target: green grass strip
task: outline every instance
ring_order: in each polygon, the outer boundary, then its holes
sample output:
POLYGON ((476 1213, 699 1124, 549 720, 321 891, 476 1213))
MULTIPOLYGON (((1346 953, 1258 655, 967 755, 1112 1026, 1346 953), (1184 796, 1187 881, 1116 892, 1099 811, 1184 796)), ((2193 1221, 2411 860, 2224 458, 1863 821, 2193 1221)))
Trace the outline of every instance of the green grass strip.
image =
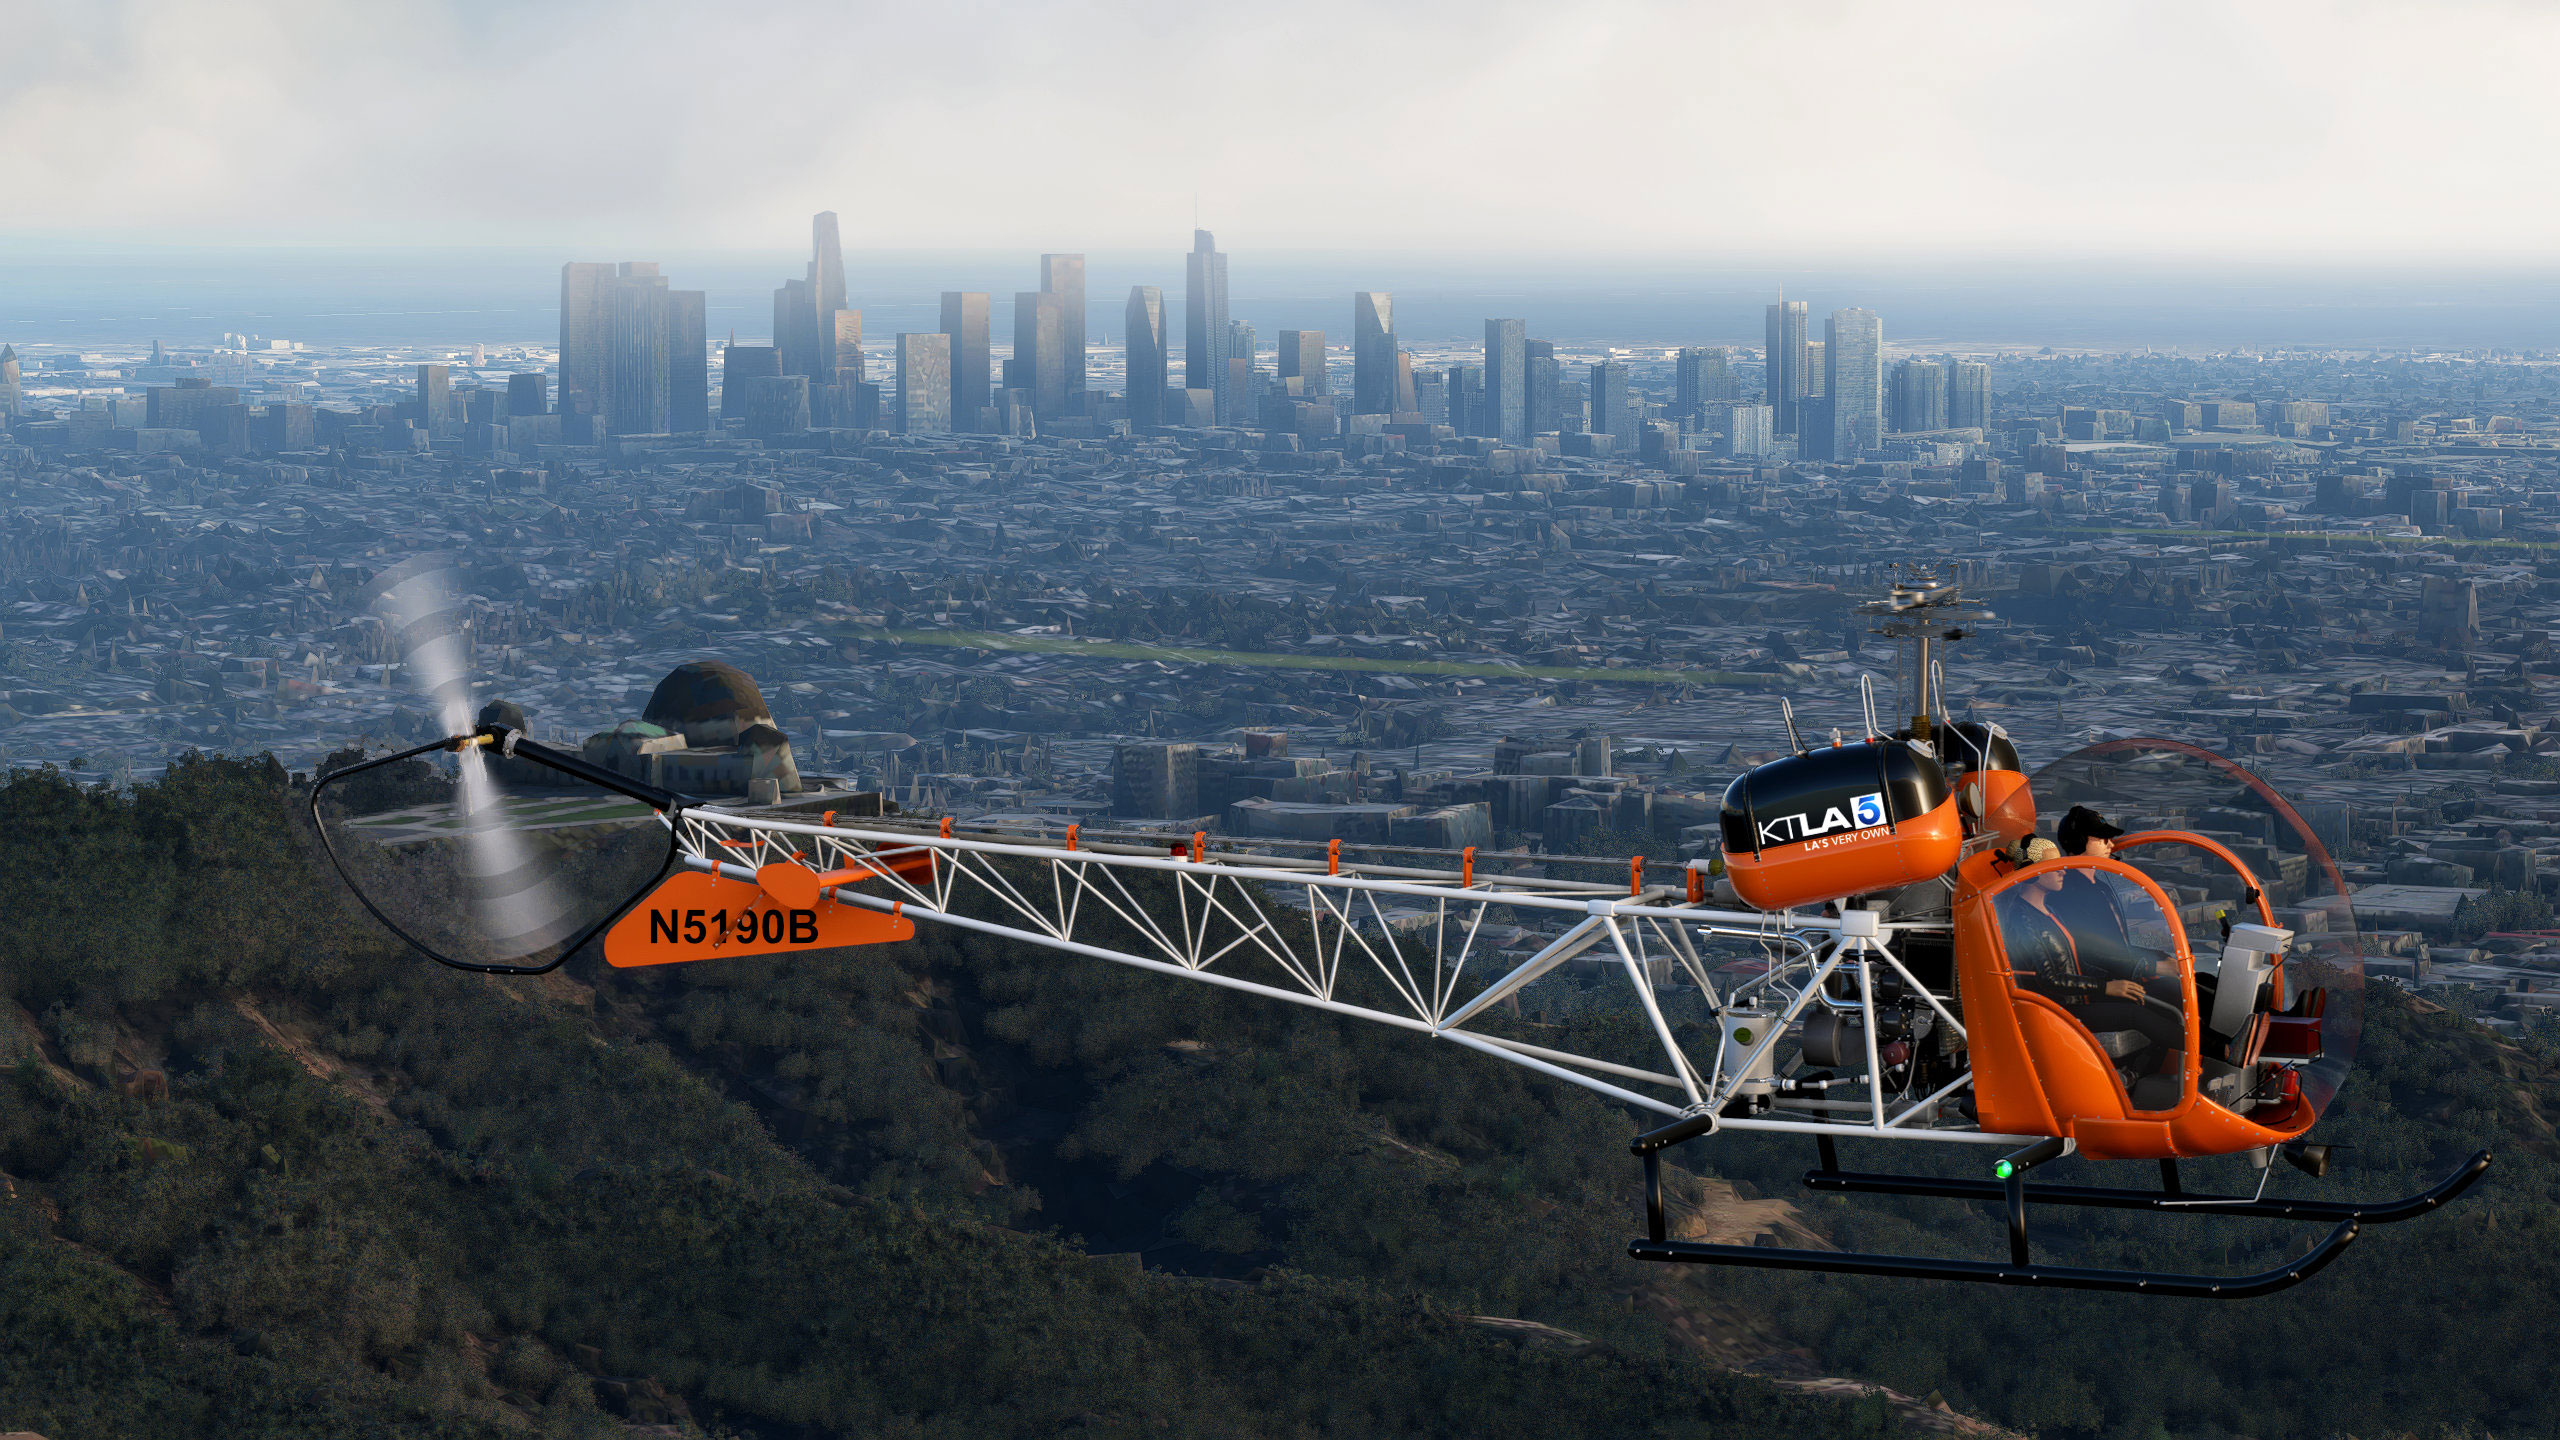
POLYGON ((1001 653, 1053 654, 1087 659, 1451 677, 1558 680, 1665 685, 1751 687, 1778 684, 1780 676, 1704 670, 1517 665, 1471 662, 1307 655, 1090 640, 1067 636, 1028 636, 961 630, 886 630, 865 628, 857 633, 864 638, 891 639, 899 643, 977 649, 1001 653))

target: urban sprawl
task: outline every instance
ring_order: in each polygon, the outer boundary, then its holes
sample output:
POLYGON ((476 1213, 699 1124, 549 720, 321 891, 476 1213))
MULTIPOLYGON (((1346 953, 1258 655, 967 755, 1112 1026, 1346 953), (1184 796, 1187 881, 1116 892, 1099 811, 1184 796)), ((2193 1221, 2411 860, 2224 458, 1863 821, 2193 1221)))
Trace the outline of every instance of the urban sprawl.
MULTIPOLYGON (((1998 616, 1944 656, 1947 716, 2003 724, 2033 767, 2097 740, 2162 735, 2233 756, 2289 798, 2353 883, 2369 967, 2514 1029, 2560 1008, 2560 937, 2542 937, 2560 881, 2560 556, 2560 352, 2300 350, 2218 354, 1891 343, 1877 313, 1775 300, 1758 344, 1649 349, 1530 337, 1533 319, 1493 318, 1461 342, 1399 336, 1389 294, 1347 295, 1347 332, 1257 331, 1228 312, 1228 257, 1198 233, 1180 284, 1092 304, 1082 255, 1043 255, 1000 346, 987 293, 943 293, 938 332, 865 338, 830 213, 761 342, 706 334, 704 297, 642 262, 563 267, 559 347, 327 346, 235 333, 98 352, 22 341, 0 349, 0 758, 127 786, 189 751, 270 752, 290 768, 439 731, 367 586, 384 567, 432 551, 455 557, 481 692, 514 702, 541 738, 629 737, 660 679, 701 659, 744 670, 797 763, 765 803, 877 790, 905 809, 1042 832, 1212 834, 1221 845, 1464 850, 1517 868, 1711 856, 1724 783, 1784 747, 1783 696, 1809 737, 1862 731, 1861 678, 1902 714, 1918 681, 1858 609, 1898 576, 1929 572, 1998 616)), ((2243 847, 2276 839, 2245 806, 2188 820, 2243 847)))

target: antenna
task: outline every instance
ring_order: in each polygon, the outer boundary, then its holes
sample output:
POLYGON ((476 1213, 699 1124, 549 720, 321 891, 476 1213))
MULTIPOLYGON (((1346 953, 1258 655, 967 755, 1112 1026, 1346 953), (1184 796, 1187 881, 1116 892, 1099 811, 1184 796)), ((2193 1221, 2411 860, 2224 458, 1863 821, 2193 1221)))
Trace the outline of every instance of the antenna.
POLYGON ((1807 752, 1798 732, 1791 700, 1785 697, 1781 697, 1782 717, 1792 750, 1799 756, 1807 752))
POLYGON ((1864 716, 1866 737, 1871 740, 1881 735, 1876 708, 1873 675, 1862 673, 1860 677, 1860 685, 1864 716))

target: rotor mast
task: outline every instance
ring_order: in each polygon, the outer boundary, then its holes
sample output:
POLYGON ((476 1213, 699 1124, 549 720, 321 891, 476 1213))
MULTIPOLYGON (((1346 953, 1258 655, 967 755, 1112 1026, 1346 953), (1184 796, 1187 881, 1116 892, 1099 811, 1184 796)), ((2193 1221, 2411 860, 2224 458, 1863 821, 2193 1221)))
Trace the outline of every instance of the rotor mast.
POLYGON ((1933 718, 1944 706, 1936 675, 1938 647, 1964 639, 1974 627, 1995 617, 1988 609, 1963 597, 1959 584, 1940 580, 1934 567, 1921 566, 1905 570, 1899 567, 1886 597, 1860 605, 1860 612, 1873 617, 1870 632, 1916 646, 1915 704, 1908 731, 1913 739, 1932 740, 1933 718))

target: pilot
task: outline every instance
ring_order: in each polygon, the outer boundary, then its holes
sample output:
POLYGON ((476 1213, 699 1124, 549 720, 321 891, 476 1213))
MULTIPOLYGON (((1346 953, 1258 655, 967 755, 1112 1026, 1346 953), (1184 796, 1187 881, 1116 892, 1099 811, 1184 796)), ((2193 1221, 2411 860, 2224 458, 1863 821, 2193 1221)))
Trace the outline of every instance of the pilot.
MULTIPOLYGON (((2102 870, 2067 871, 2060 889, 2051 896, 2050 909, 2073 932, 2084 968, 2094 974, 2147 982, 2163 999, 2174 999, 2175 966, 2134 944, 2119 900, 2125 881, 2102 870)), ((2113 841, 2126 832, 2089 807, 2074 805, 2056 828, 2060 854, 2069 858, 2113 859, 2113 841)))
MULTIPOLYGON (((2092 882, 2094 878, 2051 870, 2003 893, 1999 910, 2002 937, 2018 986, 2057 1001, 2093 1033, 2131 1031, 2141 1035, 2145 1045, 2123 1064, 2136 1079, 2159 1071, 2184 1045, 2184 1021, 2170 1010, 2148 1003, 2143 980, 2110 973, 2113 951, 2131 952, 2110 899, 2105 912, 2115 928, 2090 931, 2084 944, 2077 917, 2064 913, 2057 902, 2071 884, 2092 882)), ((2055 842, 2036 837, 2025 842, 2022 858, 2028 866, 2064 858, 2055 842)))

